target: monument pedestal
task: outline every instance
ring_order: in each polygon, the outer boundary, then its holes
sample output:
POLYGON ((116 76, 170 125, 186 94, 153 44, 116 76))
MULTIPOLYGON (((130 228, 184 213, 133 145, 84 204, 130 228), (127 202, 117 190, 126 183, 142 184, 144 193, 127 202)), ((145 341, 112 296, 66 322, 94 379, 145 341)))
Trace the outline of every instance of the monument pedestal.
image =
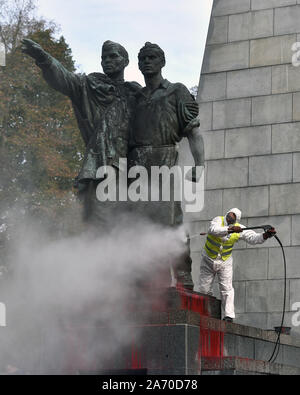
POLYGON ((300 374, 300 342, 286 335, 281 335, 281 347, 275 364, 268 363, 276 342, 277 334, 273 332, 226 322, 220 320, 220 301, 212 297, 181 289, 168 289, 159 294, 160 304, 156 298, 157 292, 150 292, 146 311, 141 304, 136 301, 137 305, 131 305, 128 314, 126 327, 122 328, 128 337, 126 344, 104 361, 95 351, 92 360, 85 364, 83 356, 89 354, 92 349, 97 350, 97 341, 102 342, 106 339, 110 339, 112 335, 104 324, 89 330, 88 325, 83 331, 75 326, 72 329, 72 352, 65 370, 72 374, 118 374, 177 375, 232 374, 300 374), (102 361, 98 365, 97 358, 102 361), (132 324, 128 325, 129 320, 132 324))

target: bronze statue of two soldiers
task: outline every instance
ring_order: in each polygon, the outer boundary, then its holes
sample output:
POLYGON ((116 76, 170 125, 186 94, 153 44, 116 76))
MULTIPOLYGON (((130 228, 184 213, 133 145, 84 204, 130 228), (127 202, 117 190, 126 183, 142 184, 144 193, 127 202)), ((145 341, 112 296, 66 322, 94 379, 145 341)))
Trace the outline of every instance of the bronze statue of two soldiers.
MULTIPOLYGON (((165 64, 165 54, 158 45, 147 42, 138 54, 139 68, 144 76, 146 86, 142 88, 137 82, 124 82, 124 71, 129 62, 128 54, 124 47, 117 43, 106 41, 102 48, 102 66, 104 73, 94 73, 87 75, 81 75, 70 72, 39 45, 32 40, 24 39, 22 45, 23 52, 35 59, 49 85, 71 99, 81 134, 86 146, 86 150, 82 166, 76 181, 79 193, 84 202, 84 217, 86 221, 96 227, 99 231, 108 229, 128 206, 117 201, 101 202, 96 198, 96 190, 100 180, 97 176, 98 169, 103 166, 112 166, 118 178, 121 172, 126 172, 135 166, 143 166, 150 174, 152 166, 166 166, 170 168, 176 165, 178 158, 178 144, 183 137, 188 138, 196 166, 204 166, 204 152, 202 136, 199 131, 198 106, 194 98, 185 86, 179 83, 174 84, 163 78, 161 71, 165 64), (125 157, 129 168, 121 168, 120 164, 125 157)), ((180 202, 170 198, 170 201, 147 202, 129 206, 137 208, 138 215, 150 218, 154 222, 167 226, 181 226, 183 218, 180 202)), ((188 250, 184 257, 180 258, 176 268, 177 279, 192 288, 191 271, 191 261, 188 250)), ((193 180, 196 181, 196 174, 193 172, 193 180)))

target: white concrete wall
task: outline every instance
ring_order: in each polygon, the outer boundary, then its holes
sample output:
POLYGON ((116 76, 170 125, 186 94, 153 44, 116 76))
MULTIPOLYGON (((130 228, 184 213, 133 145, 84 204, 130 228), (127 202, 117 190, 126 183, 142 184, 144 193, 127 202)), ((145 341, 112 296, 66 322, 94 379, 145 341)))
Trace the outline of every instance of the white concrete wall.
MULTIPOLYGON (((292 66, 292 45, 300 39, 300 0, 215 0, 213 8, 200 82, 198 97, 206 155, 206 180, 205 207, 198 218, 188 224, 192 234, 206 230, 210 219, 215 216, 223 214, 232 207, 239 207, 244 213, 242 223, 247 225, 271 224, 275 226, 286 250, 288 270, 287 297, 287 316, 285 324, 291 327, 291 304, 300 301, 300 120, 300 67, 292 66)), ((234 284, 236 292, 236 302, 237 322, 270 329, 279 324, 283 300, 283 267, 281 251, 276 241, 272 239, 261 246, 254 247, 241 243, 234 252, 234 284)), ((192 239, 193 265, 193 275, 196 283, 204 237, 192 239)), ((293 331, 300 332, 300 327, 294 327, 293 331)))

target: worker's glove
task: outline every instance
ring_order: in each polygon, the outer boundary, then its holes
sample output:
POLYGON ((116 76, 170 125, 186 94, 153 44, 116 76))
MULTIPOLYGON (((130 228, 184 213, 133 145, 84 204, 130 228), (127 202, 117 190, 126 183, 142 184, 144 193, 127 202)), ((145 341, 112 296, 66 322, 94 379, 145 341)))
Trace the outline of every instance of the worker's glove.
POLYGON ((228 233, 239 233, 243 232, 243 229, 239 226, 230 226, 228 229, 228 233))
POLYGON ((276 230, 273 228, 271 228, 267 230, 263 235, 264 240, 268 240, 267 239, 272 237, 276 235, 276 230))

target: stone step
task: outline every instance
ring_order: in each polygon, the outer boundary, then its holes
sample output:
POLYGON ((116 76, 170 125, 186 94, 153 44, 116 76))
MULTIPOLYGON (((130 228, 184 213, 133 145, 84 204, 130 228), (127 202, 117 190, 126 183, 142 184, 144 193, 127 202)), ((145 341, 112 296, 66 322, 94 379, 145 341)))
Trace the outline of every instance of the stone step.
POLYGON ((236 357, 215 358, 203 357, 201 360, 201 374, 204 375, 300 375, 300 368, 276 363, 270 363, 265 361, 261 361, 245 358, 236 357))
MULTIPOLYGON (((213 344, 217 335, 220 337, 220 357, 224 358, 231 357, 246 358, 252 360, 256 360, 268 362, 272 355, 275 347, 278 336, 274 331, 268 331, 257 328, 231 323, 227 323, 208 317, 200 317, 199 325, 201 334, 202 344, 202 356, 207 357, 215 357, 215 347, 213 344)), ((300 343, 298 339, 294 339, 290 336, 281 334, 279 351, 275 362, 279 364, 300 368, 300 343)))
MULTIPOLYGON (((179 289, 169 289, 162 292, 150 291, 148 297, 134 297, 124 303, 124 315, 111 311, 109 321, 115 323, 111 328, 106 321, 94 321, 102 307, 101 302, 91 306, 75 317, 64 313, 60 333, 60 339, 57 338, 57 331, 52 331, 51 326, 40 328, 41 335, 37 340, 36 348, 41 354, 38 358, 29 363, 29 356, 26 360, 26 366, 18 365, 22 371, 40 371, 45 374, 52 373, 82 374, 93 373, 101 375, 101 371, 122 372, 142 371, 146 374, 177 375, 222 374, 276 374, 299 374, 300 364, 300 341, 288 335, 280 335, 281 345, 275 365, 267 363, 273 352, 277 337, 276 332, 227 322, 220 320, 220 301, 205 295, 179 289), (103 360, 103 353, 99 351, 103 345, 117 343, 117 351, 103 360), (61 345, 60 353, 52 354, 51 345, 59 340, 61 345)), ((10 328, 6 327, 1 331, 0 346, 7 344, 10 328)))
MULTIPOLYGON (((198 375, 202 372, 209 374, 242 374, 239 372, 248 372, 248 374, 287 374, 284 372, 297 372, 300 367, 300 342, 287 335, 281 335, 281 345, 275 365, 268 363, 274 349, 277 339, 277 334, 273 331, 268 331, 257 328, 226 322, 220 320, 220 301, 205 295, 179 289, 170 289, 162 293, 150 292, 147 298, 148 302, 145 305, 145 298, 140 298, 131 302, 131 307, 127 313, 130 318, 131 326, 123 329, 128 333, 132 333, 129 346, 124 347, 106 366, 111 372, 126 371, 141 369, 150 374, 194 374, 198 375)), ((100 323, 96 330, 100 342, 110 334, 104 323, 100 323)), ((89 332, 88 327, 82 332, 78 322, 78 334, 79 344, 89 332)), ((77 325, 73 325, 73 340, 77 325)), ((95 328, 90 328, 91 334, 95 335, 95 328)), ((71 358, 73 364, 76 360, 76 355, 71 358)), ((71 369, 76 370, 76 363, 71 369)), ((85 368, 81 367, 80 371, 84 372, 85 368)))
MULTIPOLYGON (((160 295, 158 309, 162 311, 168 311, 168 312, 184 310, 193 312, 201 315, 219 319, 221 318, 221 301, 216 298, 212 296, 206 295, 196 292, 184 289, 179 287, 180 288, 168 288, 165 293, 160 295), (166 301, 161 305, 162 300, 166 301)), ((155 296, 152 293, 152 298, 155 296)), ((153 310, 155 311, 155 307, 153 310)))

